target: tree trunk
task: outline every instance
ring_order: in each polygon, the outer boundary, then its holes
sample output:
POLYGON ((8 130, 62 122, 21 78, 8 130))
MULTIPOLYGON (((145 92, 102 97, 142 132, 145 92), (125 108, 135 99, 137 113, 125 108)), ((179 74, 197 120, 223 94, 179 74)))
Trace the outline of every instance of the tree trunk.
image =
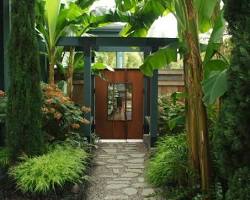
POLYGON ((10 84, 8 90, 8 104, 6 124, 6 146, 8 150, 11 161, 20 161, 20 156, 26 155, 30 157, 42 154, 44 150, 44 136, 41 128, 42 116, 41 108, 42 106, 42 93, 40 85, 40 75, 39 52, 35 28, 35 0, 11 0, 11 31, 8 49, 9 71, 9 76, 10 84))
POLYGON ((186 42, 187 48, 187 52, 184 59, 184 72, 185 76, 186 90, 188 97, 186 102, 187 108, 187 122, 186 127, 188 134, 188 139, 190 151, 190 157, 191 165, 195 171, 197 171, 200 175, 202 191, 209 194, 211 173, 210 170, 210 162, 208 146, 208 137, 207 120, 207 116, 206 109, 202 100, 203 94, 202 89, 201 82, 203 78, 203 68, 200 53, 198 33, 198 25, 197 14, 194 9, 192 0, 186 0, 187 16, 187 29, 184 36, 186 42))
POLYGON ((70 52, 68 65, 67 78, 67 95, 71 98, 72 98, 73 86, 73 82, 74 66, 74 56, 75 50, 74 48, 70 48, 70 52))
POLYGON ((54 67, 56 63, 55 54, 55 49, 51 49, 50 53, 49 62, 49 77, 48 81, 49 85, 53 85, 55 84, 54 77, 54 67))

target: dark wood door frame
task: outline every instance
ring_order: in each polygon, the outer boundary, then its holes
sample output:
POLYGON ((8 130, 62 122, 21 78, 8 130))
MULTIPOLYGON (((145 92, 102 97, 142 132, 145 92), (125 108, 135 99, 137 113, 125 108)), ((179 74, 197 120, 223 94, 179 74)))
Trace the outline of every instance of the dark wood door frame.
MULTIPOLYGON (((103 139, 143 139, 143 74, 138 70, 121 69, 114 72, 105 71, 104 75, 107 80, 104 80, 96 76, 96 87, 95 92, 96 98, 96 109, 95 107, 96 115, 95 113, 96 133, 103 139), (110 83, 117 84, 126 83, 130 86, 132 86, 132 95, 129 101, 125 100, 125 117, 127 114, 127 102, 131 101, 131 106, 132 110, 131 114, 131 118, 126 118, 122 120, 108 120, 108 96, 108 86, 110 83)), ((126 100, 126 94, 125 97, 126 100)))

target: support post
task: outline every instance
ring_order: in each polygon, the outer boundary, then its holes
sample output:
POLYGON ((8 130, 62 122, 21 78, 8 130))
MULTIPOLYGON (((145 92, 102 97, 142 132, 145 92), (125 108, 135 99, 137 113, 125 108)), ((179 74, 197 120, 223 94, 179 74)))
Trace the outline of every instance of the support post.
MULTIPOLYGON (((89 47, 85 49, 84 54, 84 105, 87 107, 92 108, 92 91, 91 68, 91 48, 89 47)), ((94 111, 92 109, 91 112, 86 114, 86 119, 89 120, 90 124, 84 125, 84 137, 85 135, 88 139, 89 142, 90 140, 91 128, 92 118, 92 114, 90 114, 94 111)))
POLYGON ((91 129, 92 133, 95 129, 95 76, 93 75, 91 75, 91 82, 92 80, 91 87, 91 95, 92 93, 91 98, 92 98, 91 102, 92 100, 91 107, 91 111, 92 117, 93 121, 92 119, 91 129))
POLYGON ((155 146, 156 140, 157 140, 158 124, 158 70, 155 70, 151 79, 150 86, 151 95, 150 108, 150 130, 151 142, 151 146, 155 146))
MULTIPOLYGON (((143 104, 144 108, 143 106, 144 118, 144 134, 148 134, 149 133, 149 129, 148 125, 149 125, 146 119, 146 117, 150 115, 150 111, 149 106, 150 108, 149 101, 148 97, 150 93, 149 88, 149 78, 145 76, 144 77, 144 89, 143 104)), ((150 55, 150 51, 144 51, 144 59, 145 61, 146 57, 150 55)))

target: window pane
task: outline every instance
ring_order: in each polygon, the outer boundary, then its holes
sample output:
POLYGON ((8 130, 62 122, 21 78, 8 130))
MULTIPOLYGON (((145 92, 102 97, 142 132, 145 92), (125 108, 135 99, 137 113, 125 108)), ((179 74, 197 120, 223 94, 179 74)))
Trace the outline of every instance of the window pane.
POLYGON ((119 83, 115 84, 111 83, 108 86, 108 120, 131 120, 132 118, 132 84, 126 83, 119 83))

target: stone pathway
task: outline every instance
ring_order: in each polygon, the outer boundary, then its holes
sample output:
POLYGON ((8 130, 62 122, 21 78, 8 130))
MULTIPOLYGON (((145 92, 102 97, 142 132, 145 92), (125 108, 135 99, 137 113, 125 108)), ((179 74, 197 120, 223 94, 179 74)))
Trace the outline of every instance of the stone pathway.
POLYGON ((87 200, 153 200, 157 200, 157 198, 152 196, 154 190, 145 182, 144 177, 144 171, 146 156, 146 150, 142 143, 100 143, 94 157, 94 165, 92 171, 90 183, 89 187, 87 189, 87 200))

